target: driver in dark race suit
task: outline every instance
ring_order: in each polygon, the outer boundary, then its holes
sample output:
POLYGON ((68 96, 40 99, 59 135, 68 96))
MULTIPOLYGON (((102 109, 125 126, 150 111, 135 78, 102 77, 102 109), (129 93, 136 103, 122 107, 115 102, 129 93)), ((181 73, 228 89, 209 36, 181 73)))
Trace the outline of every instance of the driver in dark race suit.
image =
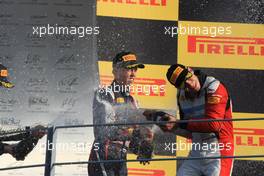
MULTIPOLYGON (((129 86, 133 83, 138 68, 144 68, 144 64, 137 63, 135 54, 128 52, 121 52, 116 55, 113 60, 113 70, 114 80, 110 86, 98 89, 95 93, 93 104, 93 118, 94 124, 123 123, 136 123, 137 119, 135 112, 138 110, 138 102, 131 96, 129 86)), ((153 151, 152 144, 153 134, 147 127, 129 126, 94 126, 94 133, 95 139, 93 147, 90 153, 89 161, 112 160, 127 160, 127 152, 130 151, 139 156, 138 159, 146 159, 151 158, 152 152, 153 151)), ((127 162, 109 162, 107 163, 88 163, 88 172, 89 176, 127 176, 127 162)))

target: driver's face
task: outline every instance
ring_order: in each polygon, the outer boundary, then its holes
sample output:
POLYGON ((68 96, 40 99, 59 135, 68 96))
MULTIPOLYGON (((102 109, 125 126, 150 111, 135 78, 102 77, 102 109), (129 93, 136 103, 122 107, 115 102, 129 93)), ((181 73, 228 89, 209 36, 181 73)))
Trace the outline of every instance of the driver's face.
POLYGON ((133 68, 115 68, 113 72, 115 79, 119 84, 125 85, 129 85, 133 83, 136 76, 137 70, 137 68, 135 67, 133 68))
POLYGON ((193 74, 192 76, 185 81, 185 87, 189 89, 190 90, 195 91, 193 92, 198 92, 200 89, 201 88, 198 77, 197 76, 193 74))

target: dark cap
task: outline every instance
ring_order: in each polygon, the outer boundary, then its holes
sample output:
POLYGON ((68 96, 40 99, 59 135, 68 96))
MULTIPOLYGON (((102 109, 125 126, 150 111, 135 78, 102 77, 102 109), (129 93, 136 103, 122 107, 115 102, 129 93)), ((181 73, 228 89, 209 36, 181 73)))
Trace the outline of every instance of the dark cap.
POLYGON ((186 77, 190 76, 193 74, 188 71, 188 68, 183 65, 179 64, 173 64, 175 65, 171 65, 168 70, 166 75, 169 82, 175 86, 177 88, 181 88, 186 79, 186 77))
POLYGON ((0 86, 7 88, 13 88, 14 86, 13 84, 9 82, 7 78, 8 76, 8 71, 6 67, 1 64, 0 65, 0 86))
POLYGON ((135 67, 139 68, 143 68, 145 67, 144 64, 140 63, 137 62, 137 58, 135 54, 131 52, 127 52, 123 51, 119 53, 113 58, 113 68, 116 67, 122 68, 120 67, 127 68, 131 68, 135 67))

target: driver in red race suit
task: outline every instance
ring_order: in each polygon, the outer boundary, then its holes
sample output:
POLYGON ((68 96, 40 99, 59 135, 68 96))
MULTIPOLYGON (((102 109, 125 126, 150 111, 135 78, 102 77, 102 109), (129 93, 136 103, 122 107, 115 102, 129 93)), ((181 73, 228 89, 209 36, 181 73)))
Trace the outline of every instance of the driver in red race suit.
MULTIPOLYGON (((197 122, 192 122, 191 120, 195 120, 199 119, 203 120, 224 119, 232 119, 232 106, 229 94, 227 88, 218 80, 211 76, 208 76, 199 70, 194 71, 189 67, 184 66, 180 64, 176 64, 170 66, 166 74, 168 81, 178 89, 177 99, 180 117, 181 120, 188 120, 191 122, 183 123, 177 123, 177 119, 173 116, 164 112, 144 112, 145 116, 150 120, 161 121, 169 121, 174 123, 159 124, 159 125, 163 131, 173 132, 177 135, 177 131, 182 129, 187 130, 186 137, 192 138, 192 148, 189 154, 189 157, 205 157, 228 156, 234 156, 233 126, 232 121, 197 122)), ((229 159, 213 159, 191 160, 185 160, 177 172, 177 176, 228 176, 232 174, 233 159, 227 158, 229 159)))

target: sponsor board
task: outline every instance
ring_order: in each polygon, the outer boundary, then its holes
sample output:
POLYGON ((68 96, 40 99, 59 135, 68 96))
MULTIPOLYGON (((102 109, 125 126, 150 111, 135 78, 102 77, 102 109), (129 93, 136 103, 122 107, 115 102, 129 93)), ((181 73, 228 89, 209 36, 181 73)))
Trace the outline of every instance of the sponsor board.
POLYGON ((178 36, 178 45, 180 46, 178 58, 178 62, 187 65, 197 67, 222 68, 245 69, 263 70, 264 68, 263 55, 264 57, 264 26, 255 24, 245 24, 223 23, 192 22, 179 22, 179 26, 183 26, 184 32, 178 36))
POLYGON ((143 19, 162 20, 166 20, 177 21, 178 19, 178 0, 172 0, 174 1, 168 0, 97 0, 97 15, 100 16, 110 16, 117 17, 132 18, 143 19))
MULTIPOLYGON (((234 130, 235 150, 235 154, 238 155, 262 155, 264 152, 264 130, 263 128, 264 124, 264 120, 260 121, 248 121, 234 122, 234 130)), ((264 114, 238 113, 234 113, 234 117, 237 118, 251 118, 249 117, 255 118, 259 118, 257 117, 263 118, 264 114)), ((264 158, 254 158, 246 159, 245 157, 245 160, 264 160, 264 158)))
MULTIPOLYGON (((168 82, 166 78, 166 73, 169 66, 153 65, 145 64, 145 69, 138 69, 136 78, 134 81, 133 87, 131 93, 139 102, 141 108, 161 109, 168 110, 176 110, 176 89, 168 82)), ((103 61, 99 61, 99 65, 100 83, 101 86, 110 85, 113 79, 112 70, 112 62, 103 61)))
MULTIPOLYGON (((264 128, 263 130, 264 121, 235 121, 234 123, 233 121, 234 131, 235 156, 244 155, 262 155, 264 152, 264 128)), ((233 118, 263 118, 264 114, 242 113, 233 113, 233 118)), ((185 138, 177 136, 177 144, 184 143, 189 143, 190 141, 185 138)), ((189 151, 187 150, 178 150, 177 152, 177 156, 187 156, 189 151)), ((264 160, 264 158, 243 158, 240 160, 264 160)))

